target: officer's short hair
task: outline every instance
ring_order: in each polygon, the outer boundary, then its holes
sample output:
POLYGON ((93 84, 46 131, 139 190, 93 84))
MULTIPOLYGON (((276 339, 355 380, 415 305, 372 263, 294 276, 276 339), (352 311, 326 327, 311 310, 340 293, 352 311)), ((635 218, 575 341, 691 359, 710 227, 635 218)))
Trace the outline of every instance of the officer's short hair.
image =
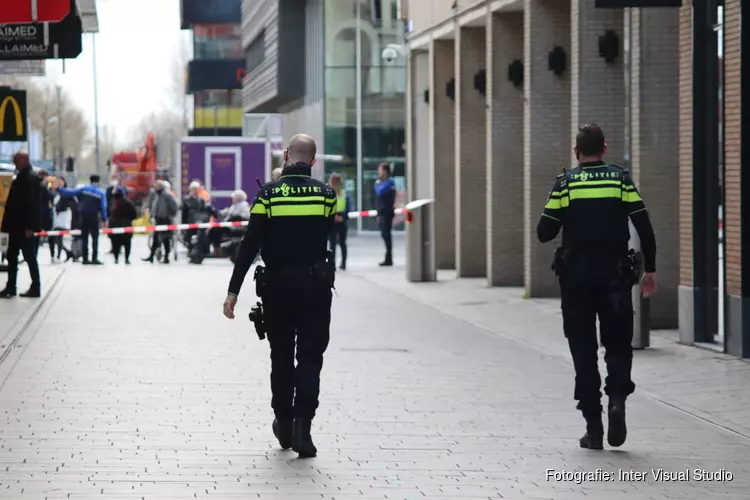
POLYGON ((596 156, 604 154, 605 142, 605 137, 601 128, 595 124, 583 124, 578 130, 576 138, 576 145, 579 155, 584 156, 596 156))

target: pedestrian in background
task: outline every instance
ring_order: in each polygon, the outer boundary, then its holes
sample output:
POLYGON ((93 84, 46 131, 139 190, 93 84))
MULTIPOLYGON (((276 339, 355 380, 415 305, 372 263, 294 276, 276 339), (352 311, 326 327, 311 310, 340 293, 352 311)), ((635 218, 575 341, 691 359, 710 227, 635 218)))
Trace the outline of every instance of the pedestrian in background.
POLYGON ((82 254, 83 264, 102 265, 98 258, 98 242, 100 227, 100 219, 106 227, 108 219, 108 209, 105 191, 99 187, 100 176, 94 173, 90 178, 90 183, 74 190, 60 187, 56 190, 63 196, 78 198, 83 244, 82 254), (88 248, 89 238, 91 239, 92 247, 91 260, 89 260, 88 248))
MULTIPOLYGON (((154 184, 154 193, 150 213, 155 225, 169 225, 173 223, 179 207, 175 199, 166 187, 167 183, 161 180, 157 180, 154 184)), ((170 264, 169 256, 171 251, 172 235, 172 231, 161 231, 154 234, 150 255, 146 258, 142 259, 143 261, 153 263, 158 250, 163 244, 164 250, 164 256, 163 263, 170 264)))
MULTIPOLYGON (((120 188, 113 191, 113 205, 111 210, 110 225, 111 228, 122 228, 131 227, 133 222, 137 217, 136 209, 120 188)), ((124 234, 112 234, 111 239, 113 247, 113 252, 115 264, 119 263, 120 252, 124 249, 125 264, 129 266, 133 233, 126 233, 124 234)))
POLYGON ((347 240, 348 222, 349 218, 348 213, 351 209, 352 205, 351 200, 345 190, 343 180, 341 175, 337 173, 333 173, 329 178, 329 184, 336 194, 337 198, 335 221, 331 232, 329 236, 329 247, 333 254, 333 259, 335 263, 337 243, 341 248, 341 262, 338 269, 346 270, 347 250, 347 240))
POLYGON ((568 342, 575 369, 575 398, 586 422, 586 434, 579 440, 582 448, 603 449, 603 433, 600 375, 598 365, 597 317, 599 322, 601 341, 606 351, 605 358, 608 375, 605 382, 605 392, 609 397, 607 442, 614 447, 620 446, 626 441, 625 400, 636 389, 631 377, 632 364, 633 308, 631 292, 639 277, 629 257, 629 219, 633 223, 641 242, 645 267, 642 283, 642 294, 647 297, 656 291, 656 243, 653 230, 646 207, 628 172, 618 166, 607 164, 603 159, 607 149, 604 133, 596 124, 588 124, 579 128, 573 152, 580 164, 575 168, 560 174, 554 184, 537 227, 538 237, 542 243, 553 240, 562 228, 562 244, 556 253, 553 268, 559 279, 564 332, 568 342))
MULTIPOLYGON (((54 212, 53 207, 54 194, 49 185, 50 178, 47 170, 42 169, 37 172, 40 184, 40 204, 42 227, 42 231, 50 231, 53 227, 54 212)), ((55 237, 47 237, 47 242, 50 250, 51 260, 52 264, 56 261, 55 254, 55 237)))
POLYGON ((391 176, 391 169, 390 164, 384 162, 379 165, 378 170, 378 179, 374 186, 375 192, 377 196, 378 221, 382 238, 386 248, 386 255, 384 261, 379 264, 381 266, 393 266, 392 251, 392 230, 394 215, 396 195, 396 186, 394 181, 391 176))
MULTIPOLYGON (((77 210, 77 202, 76 198, 64 197, 55 191, 53 201, 53 230, 58 231, 68 231, 72 229, 74 211, 77 210)), ((74 256, 72 251, 64 246, 64 235, 58 235, 49 237, 49 244, 54 260, 56 248, 56 258, 59 260, 63 251, 66 253, 66 262, 72 259, 74 256)), ((56 179, 57 187, 66 187, 65 179, 60 178, 56 179)))
POLYGON ((10 187, 0 231, 8 234, 9 239, 6 254, 8 265, 8 280, 4 289, 0 293, 0 298, 11 298, 16 296, 17 289, 18 256, 21 251, 28 267, 32 282, 29 290, 21 295, 22 297, 37 298, 41 296, 41 279, 37 260, 38 238, 33 234, 41 230, 40 190, 41 190, 39 177, 34 173, 27 154, 18 152, 14 157, 14 163, 18 172, 10 187))

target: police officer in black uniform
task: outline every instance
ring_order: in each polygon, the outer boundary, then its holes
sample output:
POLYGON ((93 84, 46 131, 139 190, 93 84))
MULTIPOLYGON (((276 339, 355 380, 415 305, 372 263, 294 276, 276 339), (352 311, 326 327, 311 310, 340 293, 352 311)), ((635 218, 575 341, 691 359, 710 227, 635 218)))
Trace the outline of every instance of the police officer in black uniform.
POLYGON ((628 220, 631 220, 639 235, 645 267, 641 282, 644 297, 656 291, 655 261, 656 251, 655 235, 645 205, 628 172, 618 166, 606 164, 602 159, 606 151, 605 137, 600 127, 588 123, 579 129, 574 150, 579 166, 558 176, 552 189, 537 227, 538 237, 541 242, 553 241, 562 227, 562 245, 555 254, 554 270, 559 277, 564 332, 568 341, 575 368, 575 398, 586 421, 587 433, 579 440, 582 448, 603 449, 603 430, 596 322, 599 318, 601 341, 606 350, 605 359, 608 374, 605 381, 605 393, 609 396, 608 415, 608 443, 614 447, 621 446, 626 440, 625 399, 636 389, 631 377, 632 360, 633 312, 631 289, 640 277, 634 266, 628 243, 630 238, 628 220))
POLYGON ((292 448, 302 457, 314 457, 317 452, 311 437, 311 423, 317 409, 323 356, 329 342, 334 267, 328 256, 328 236, 333 228, 337 199, 336 194, 329 186, 311 177, 311 168, 315 161, 316 147, 314 140, 306 135, 296 135, 291 140, 285 154, 286 165, 280 178, 262 186, 255 198, 247 231, 240 247, 224 305, 224 315, 231 319, 244 278, 259 250, 266 268, 260 275, 256 272, 256 288, 263 302, 263 320, 270 344, 272 365, 271 372, 272 405, 275 415, 273 431, 283 449, 292 448), (295 343, 297 364, 295 368, 295 343))

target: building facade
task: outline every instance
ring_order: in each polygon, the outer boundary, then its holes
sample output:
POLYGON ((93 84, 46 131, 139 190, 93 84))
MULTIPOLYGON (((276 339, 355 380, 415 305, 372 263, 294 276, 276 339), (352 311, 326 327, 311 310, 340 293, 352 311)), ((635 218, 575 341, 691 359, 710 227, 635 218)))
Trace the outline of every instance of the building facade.
POLYGON ((538 244, 534 227, 559 168, 573 164, 572 144, 579 124, 597 122, 607 133, 609 161, 629 168, 648 205, 657 236, 660 291, 647 303, 652 329, 679 329, 682 343, 713 343, 730 354, 750 357, 750 274, 746 265, 750 231, 742 225, 750 180, 742 177, 742 163, 750 161, 742 140, 746 108, 740 90, 748 85, 747 64, 742 65, 742 43, 741 10, 750 11, 749 3, 738 0, 683 0, 681 7, 639 8, 596 8, 596 0, 432 0, 428 10, 420 0, 402 0, 400 17, 412 19, 413 29, 408 38, 407 145, 409 198, 435 198, 432 257, 438 268, 456 270, 459 277, 486 277, 489 286, 523 286, 528 297, 555 297, 560 293, 550 266, 553 246, 538 244))
MULTIPOLYGON (((405 23, 398 17, 398 0, 244 0, 243 5, 243 43, 248 73, 243 86, 243 106, 247 113, 280 113, 283 117, 283 129, 286 140, 296 133, 307 133, 316 138, 320 155, 315 174, 323 179, 335 171, 344 175, 346 187, 355 205, 367 210, 375 206, 373 187, 378 164, 385 161, 391 164, 403 198, 405 191, 405 93, 406 85, 405 58, 400 54, 393 59, 382 58, 383 51, 390 45, 402 48, 405 40, 405 23)), ((362 230, 375 229, 375 220, 366 219, 357 222, 362 230)))
POLYGON ((246 74, 245 61, 241 38, 241 0, 181 0, 182 29, 191 29, 193 37, 193 60, 189 61, 187 71, 187 92, 193 96, 194 102, 193 126, 189 132, 190 136, 238 136, 242 134, 243 109, 242 104, 242 82, 246 74))

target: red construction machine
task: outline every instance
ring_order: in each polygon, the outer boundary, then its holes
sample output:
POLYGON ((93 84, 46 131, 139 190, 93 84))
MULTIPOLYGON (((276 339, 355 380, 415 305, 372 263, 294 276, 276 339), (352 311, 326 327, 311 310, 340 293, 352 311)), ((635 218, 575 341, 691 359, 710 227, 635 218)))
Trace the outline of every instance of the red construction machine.
POLYGON ((113 174, 117 175, 121 184, 127 187, 130 199, 139 207, 148 196, 149 191, 159 171, 159 165, 156 159, 156 139, 154 133, 149 133, 142 148, 136 152, 121 152, 112 156, 113 174))

